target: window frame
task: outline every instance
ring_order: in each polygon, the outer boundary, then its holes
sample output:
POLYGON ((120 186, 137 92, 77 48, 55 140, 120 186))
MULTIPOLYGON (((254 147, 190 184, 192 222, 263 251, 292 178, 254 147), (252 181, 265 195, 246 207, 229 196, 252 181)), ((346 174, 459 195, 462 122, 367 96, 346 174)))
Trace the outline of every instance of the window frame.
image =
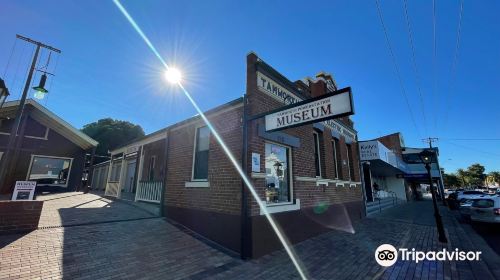
POLYGON ((155 155, 151 155, 149 159, 148 168, 148 179, 149 181, 153 181, 154 179, 154 168, 155 170, 157 156, 155 155), (151 173, 153 169, 153 176, 151 176, 151 173))
POLYGON ((206 127, 209 129, 209 133, 208 142, 209 140, 208 147, 208 153, 210 150, 210 144, 211 132, 207 125, 200 124, 196 126, 195 127, 195 131, 193 149, 192 163, 191 176, 191 182, 208 182, 209 173, 208 166, 209 161, 207 161, 207 178, 205 179, 195 179, 194 176, 195 167, 196 159, 196 151, 198 144, 198 132, 200 128, 206 127))
POLYGON ((339 179, 338 165, 337 149, 337 145, 336 140, 334 137, 331 141, 333 150, 333 159, 335 167, 335 179, 339 179))
POLYGON ((27 172, 26 179, 27 181, 31 180, 29 178, 32 168, 34 158, 37 157, 50 158, 55 159, 70 160, 70 162, 68 168, 68 176, 66 182, 67 183, 63 185, 61 184, 41 184, 39 185, 46 186, 54 186, 67 188, 69 183, 70 176, 72 168, 72 165, 74 158, 66 157, 51 156, 38 154, 32 154, 31 157, 29 167, 27 172))
POLYGON ((351 166, 350 156, 351 150, 350 152, 351 146, 348 144, 346 144, 346 150, 347 156, 346 158, 347 162, 348 176, 349 181, 352 181, 351 166))
POLYGON ((313 131, 313 139, 315 147, 315 167, 317 165, 317 169, 315 174, 316 178, 323 178, 321 160, 320 140, 320 135, 317 131, 313 131), (316 155, 317 153, 317 157, 316 159, 316 155), (318 175, 319 172, 319 177, 318 175))
MULTIPOLYGON (((289 193, 290 201, 286 202, 282 202, 269 204, 265 203, 266 199, 264 194, 264 204, 268 207, 277 207, 287 205, 295 204, 294 193, 293 172, 292 152, 292 148, 291 146, 276 142, 268 140, 264 140, 264 162, 266 157, 265 148, 266 144, 270 144, 280 146, 285 148, 288 150, 287 155, 288 166, 289 172, 288 177, 289 175, 288 181, 289 179, 289 193)), ((265 165, 264 168, 264 172, 265 176, 267 176, 267 172, 265 169, 265 165)))

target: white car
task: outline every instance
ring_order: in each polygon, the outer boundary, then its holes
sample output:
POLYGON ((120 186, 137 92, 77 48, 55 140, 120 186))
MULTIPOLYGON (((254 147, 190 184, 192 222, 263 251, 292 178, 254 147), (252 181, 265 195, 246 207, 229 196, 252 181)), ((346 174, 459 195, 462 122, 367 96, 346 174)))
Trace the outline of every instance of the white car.
POLYGON ((462 202, 469 199, 482 198, 480 197, 488 196, 488 195, 480 191, 470 190, 468 191, 459 191, 457 194, 457 200, 458 202, 462 202))
POLYGON ((474 199, 469 211, 471 220, 474 221, 492 223, 500 223, 500 196, 488 196, 480 198, 474 199))

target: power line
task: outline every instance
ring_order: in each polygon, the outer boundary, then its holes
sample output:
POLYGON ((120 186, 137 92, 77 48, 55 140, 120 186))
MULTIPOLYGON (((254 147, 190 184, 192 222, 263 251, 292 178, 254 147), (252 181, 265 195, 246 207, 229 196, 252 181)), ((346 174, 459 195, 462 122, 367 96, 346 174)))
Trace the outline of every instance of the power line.
MULTIPOLYGON (((456 75, 456 70, 458 63, 458 58, 460 46, 461 35, 461 31, 463 12, 463 5, 464 1, 462 0, 461 0, 460 7, 459 15, 459 19, 457 31, 457 37, 455 49, 454 59, 451 68, 450 72, 450 76, 448 88, 448 92, 446 94, 446 99, 444 100, 448 100, 449 95, 451 91, 452 90, 456 75)), ((450 105, 448 104, 449 105, 445 107, 445 113, 443 117, 443 129, 446 128, 446 124, 450 105)))
POLYGON ((440 139, 451 140, 458 141, 456 140, 465 141, 500 141, 500 138, 441 138, 440 139))
MULTIPOLYGON (((433 90, 432 88, 434 100, 437 100, 436 89, 437 84, 436 71, 436 62, 437 53, 436 40, 436 5, 435 0, 433 0, 432 4, 433 6, 432 19, 433 17, 433 90)), ((436 114, 433 114, 434 120, 434 127, 435 131, 437 129, 437 125, 436 114)), ((437 103, 439 103, 435 101, 436 109, 436 111, 439 111, 437 107, 437 103)))
POLYGON ((476 152, 483 153, 483 154, 491 156, 496 158, 500 158, 500 154, 497 154, 481 150, 467 146, 461 145, 462 144, 457 144, 453 142, 445 140, 444 141, 446 142, 453 145, 461 148, 464 149, 476 152))
POLYGON ((397 62, 395 55, 392 48, 386 26, 383 19, 382 13, 380 7, 379 1, 375 0, 376 5, 378 13, 384 33, 386 41, 393 64, 400 84, 401 90, 401 92, 403 96, 409 111, 412 122, 418 134, 421 135, 414 118, 412 110, 405 90, 404 85, 397 62))
POLYGON ((414 73, 415 71, 416 81, 417 87, 420 99, 420 103, 423 117, 425 131, 427 135, 428 133, 427 120, 425 112, 423 97, 421 88, 421 84, 420 77, 416 61, 416 57, 415 53, 416 53, 413 41, 413 37, 412 32, 409 16, 407 5, 407 0, 404 0, 404 6, 405 16, 409 38, 409 42, 411 47, 412 53, 412 58, 414 73))

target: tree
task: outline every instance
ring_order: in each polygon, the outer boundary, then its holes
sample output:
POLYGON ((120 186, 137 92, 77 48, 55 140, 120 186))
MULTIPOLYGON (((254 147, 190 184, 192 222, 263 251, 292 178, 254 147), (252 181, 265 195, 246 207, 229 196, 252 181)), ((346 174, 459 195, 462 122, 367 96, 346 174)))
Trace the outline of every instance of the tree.
POLYGON ((492 171, 488 173, 487 179, 488 183, 493 185, 493 184, 497 183, 498 185, 500 182, 500 172, 498 171, 492 171))
POLYGON ((452 173, 449 174, 443 173, 443 177, 444 185, 448 187, 449 188, 453 186, 456 187, 462 185, 459 178, 456 174, 452 173))
MULTIPOLYGON (((142 127, 126 121, 116 120, 109 118, 105 118, 86 125, 80 130, 84 133, 99 142, 99 144, 96 149, 96 155, 107 156, 108 152, 130 142, 135 139, 145 135, 142 127)), ((104 161, 106 158, 95 158, 96 163, 104 161)))
POLYGON ((457 177, 459 180, 460 186, 464 187, 468 185, 470 180, 469 175, 467 171, 461 168, 457 170, 457 177))
POLYGON ((484 170, 485 172, 485 167, 477 163, 472 165, 467 168, 467 173, 469 174, 470 180, 470 184, 474 186, 478 186, 483 185, 484 179, 485 181, 485 177, 484 170))

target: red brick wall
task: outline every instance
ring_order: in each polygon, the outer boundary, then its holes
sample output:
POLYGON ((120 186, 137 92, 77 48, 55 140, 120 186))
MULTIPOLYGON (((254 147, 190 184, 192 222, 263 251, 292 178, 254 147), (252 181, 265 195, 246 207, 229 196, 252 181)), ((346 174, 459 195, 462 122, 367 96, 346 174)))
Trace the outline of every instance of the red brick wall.
POLYGON ((43 204, 43 201, 0 201, 0 234, 10 234, 15 233, 28 232, 37 229, 43 204))
MULTIPOLYGON (((241 180, 239 175, 212 134, 210 138, 209 151, 208 180, 210 187, 204 188, 185 187, 186 182, 191 181, 195 135, 196 128, 205 125, 201 120, 178 128, 173 128, 169 133, 169 145, 167 159, 167 164, 166 205, 176 207, 187 208, 239 215, 241 210, 241 180)), ((240 165, 241 162, 242 144, 242 132, 241 121, 243 109, 241 102, 240 105, 228 111, 214 115, 207 116, 240 165)))
MULTIPOLYGON (((336 183, 329 183, 329 187, 317 187, 315 182, 309 182, 296 180, 296 176, 315 178, 315 174, 313 125, 307 125, 285 130, 281 132, 300 138, 300 147, 291 147, 292 158, 293 198, 300 199, 301 208, 316 206, 319 202, 331 204, 345 203, 362 200, 362 194, 361 185, 357 183, 356 187, 350 188, 348 182, 342 187, 336 187, 336 183)), ((247 89, 249 114, 253 115, 265 112, 281 107, 283 103, 260 91, 257 87, 256 65, 258 57, 251 53, 247 58, 247 89)), ((329 127, 324 127, 321 144, 323 171, 322 177, 328 179, 335 179, 335 167, 332 143, 333 138, 329 127)), ((263 125, 263 119, 250 122, 249 127, 249 139, 248 158, 251 158, 251 152, 259 153, 261 157, 261 171, 265 172, 264 161, 266 140, 258 136, 258 124, 263 125)), ((340 179, 348 181, 347 149, 344 137, 341 137, 339 142, 340 158, 342 163, 339 167, 340 179)), ((360 182, 359 157, 356 143, 352 143, 354 173, 351 181, 360 182)), ((263 201, 265 198, 265 178, 253 178, 253 182, 257 192, 263 201)), ((251 215, 255 216, 260 214, 257 202, 249 197, 251 215)), ((316 83, 313 89, 314 94, 324 87, 320 83, 316 83)), ((250 164, 246 167, 250 170, 250 164)))
POLYGON ((376 139, 378 140, 385 146, 389 149, 393 151, 401 157, 402 155, 402 149, 400 139, 400 134, 398 133, 394 133, 389 135, 387 135, 376 139))

